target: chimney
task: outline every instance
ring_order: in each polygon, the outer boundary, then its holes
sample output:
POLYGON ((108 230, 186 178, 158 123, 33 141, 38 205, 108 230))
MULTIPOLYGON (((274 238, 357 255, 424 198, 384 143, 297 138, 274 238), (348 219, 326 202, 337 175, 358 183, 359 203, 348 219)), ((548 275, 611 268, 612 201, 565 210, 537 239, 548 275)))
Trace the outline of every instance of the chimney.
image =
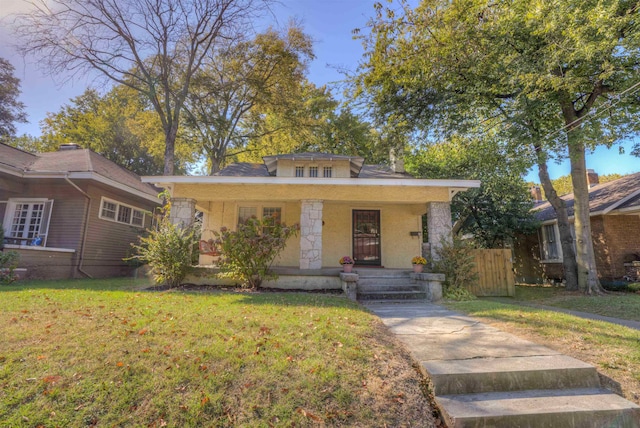
POLYGON ((73 143, 67 143, 59 145, 58 151, 78 150, 81 147, 77 144, 73 143))
POLYGON ((541 190, 539 186, 534 185, 529 188, 532 199, 533 197, 534 202, 542 202, 542 194, 541 190))
POLYGON ((404 162, 402 155, 398 156, 396 156, 396 149, 391 149, 389 154, 391 170, 395 173, 405 173, 404 162))
POLYGON ((588 188, 591 188, 596 185, 599 184, 599 175, 592 169, 587 169, 587 174, 588 188))

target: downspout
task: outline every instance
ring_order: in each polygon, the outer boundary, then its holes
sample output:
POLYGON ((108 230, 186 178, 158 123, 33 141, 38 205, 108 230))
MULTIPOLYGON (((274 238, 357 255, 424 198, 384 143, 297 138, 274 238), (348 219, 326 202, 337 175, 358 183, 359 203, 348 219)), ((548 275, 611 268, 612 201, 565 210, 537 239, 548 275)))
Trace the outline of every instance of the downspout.
POLYGON ((82 267, 84 259, 84 254, 86 243, 87 229, 88 231, 89 216, 92 203, 92 199, 89 195, 67 177, 69 176, 65 174, 64 178, 68 183, 82 194, 88 201, 87 207, 85 211, 84 224, 83 230, 80 251, 80 255, 77 270, 84 275, 89 278, 94 278, 85 271, 84 271, 82 267))

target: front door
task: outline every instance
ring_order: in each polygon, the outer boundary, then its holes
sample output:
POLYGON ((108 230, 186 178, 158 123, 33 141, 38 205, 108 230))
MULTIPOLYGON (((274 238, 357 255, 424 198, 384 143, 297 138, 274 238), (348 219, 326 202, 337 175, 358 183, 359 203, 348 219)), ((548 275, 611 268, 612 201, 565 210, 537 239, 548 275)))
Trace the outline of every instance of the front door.
POLYGON ((355 264, 360 265, 364 265, 381 266, 380 228, 380 210, 353 210, 353 255, 355 264))

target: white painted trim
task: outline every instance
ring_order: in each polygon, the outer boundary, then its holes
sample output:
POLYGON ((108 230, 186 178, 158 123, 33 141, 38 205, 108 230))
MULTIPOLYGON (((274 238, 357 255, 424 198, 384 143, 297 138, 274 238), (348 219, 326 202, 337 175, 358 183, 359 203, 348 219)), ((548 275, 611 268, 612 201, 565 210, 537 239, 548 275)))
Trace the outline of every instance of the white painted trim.
POLYGON ((319 177, 315 178, 303 177, 249 177, 227 176, 144 176, 140 178, 143 183, 152 183, 166 188, 169 184, 254 184, 277 185, 327 185, 350 186, 378 186, 401 187, 444 187, 465 189, 480 187, 480 180, 408 179, 357 178, 327 178, 319 177))
POLYGON ((103 196, 100 201, 98 216, 99 219, 141 229, 145 229, 145 221, 148 211, 138 207, 128 204, 103 196), (119 211, 119 206, 124 206, 130 208, 132 211, 130 220, 133 221, 133 211, 137 211, 142 213, 142 224, 140 225, 133 224, 132 222, 128 223, 122 222, 117 220, 118 215, 119 211), (105 201, 115 204, 116 206, 115 218, 111 219, 102 215, 103 205, 105 201))
POLYGON ((23 245, 5 244, 3 248, 10 249, 30 250, 37 251, 48 251, 57 252, 70 253, 74 253, 77 251, 73 249, 59 248, 51 247, 31 246, 23 245))
POLYGON ((55 171, 48 172, 36 171, 23 171, 6 168, 0 165, 0 171, 24 178, 35 179, 58 178, 64 179, 66 177, 70 179, 90 179, 117 189, 123 190, 131 194, 142 198, 152 202, 159 203, 158 195, 151 195, 138 190, 124 184, 103 176, 94 172, 77 172, 55 171))

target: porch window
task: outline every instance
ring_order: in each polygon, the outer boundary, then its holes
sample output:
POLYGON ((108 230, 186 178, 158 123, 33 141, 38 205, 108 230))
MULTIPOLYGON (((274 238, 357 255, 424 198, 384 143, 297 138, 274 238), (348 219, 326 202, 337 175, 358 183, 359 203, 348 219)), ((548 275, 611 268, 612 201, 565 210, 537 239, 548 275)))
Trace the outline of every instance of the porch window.
POLYGON ((551 224, 549 225, 544 225, 541 230, 542 239, 541 252, 542 252, 541 256, 542 260, 548 260, 546 261, 557 260, 561 260, 558 236, 559 236, 556 224, 551 224))
POLYGON ((242 223, 252 217, 258 217, 257 214, 261 213, 262 219, 270 217, 274 217, 278 223, 282 218, 282 207, 277 206, 257 205, 258 206, 242 207, 238 207, 238 224, 242 223))
POLYGON ((298 177, 304 177, 304 166, 296 166, 295 169, 295 176, 298 177))
POLYGON ((140 227, 144 227, 145 215, 144 210, 116 201, 105 198, 102 197, 99 218, 119 223, 140 227))
POLYGON ((331 178, 332 176, 332 167, 324 167, 323 170, 323 177, 326 178, 331 178))
POLYGON ((309 177, 316 178, 318 177, 318 167, 316 166, 312 166, 310 167, 309 168, 309 177))
POLYGON ((5 218, 3 226, 6 233, 5 240, 9 243, 20 245, 38 245, 45 246, 49 223, 53 202, 53 200, 41 199, 9 199, 7 207, 7 214, 5 218))

